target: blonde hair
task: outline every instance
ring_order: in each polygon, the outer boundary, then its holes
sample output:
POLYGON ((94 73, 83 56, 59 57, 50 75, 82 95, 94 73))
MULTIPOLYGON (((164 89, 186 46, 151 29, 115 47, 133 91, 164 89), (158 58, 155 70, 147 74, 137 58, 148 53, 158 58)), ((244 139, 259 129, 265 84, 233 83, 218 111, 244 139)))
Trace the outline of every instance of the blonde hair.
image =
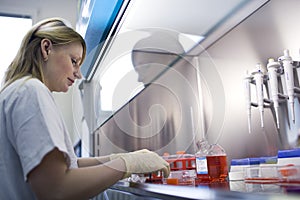
POLYGON ((21 45, 18 51, 16 56, 11 63, 8 68, 6 72, 4 81, 5 85, 4 88, 16 80, 25 76, 30 76, 38 79, 44 83, 43 68, 43 59, 41 51, 41 46, 40 44, 42 39, 49 39, 55 45, 63 45, 68 44, 72 42, 80 42, 83 48, 83 52, 82 59, 80 65, 81 65, 85 57, 86 53, 86 45, 84 40, 81 35, 69 26, 69 22, 61 18, 50 18, 39 22, 32 27, 23 38, 21 45))

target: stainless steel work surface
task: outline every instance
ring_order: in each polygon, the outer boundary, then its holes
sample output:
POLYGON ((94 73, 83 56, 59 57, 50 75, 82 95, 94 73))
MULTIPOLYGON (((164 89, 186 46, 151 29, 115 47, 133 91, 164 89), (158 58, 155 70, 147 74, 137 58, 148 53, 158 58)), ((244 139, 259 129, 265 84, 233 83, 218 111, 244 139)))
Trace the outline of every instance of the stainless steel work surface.
POLYGON ((242 181, 237 181, 233 182, 229 182, 220 184, 206 185, 201 185, 196 187, 188 186, 180 186, 157 184, 120 182, 111 187, 110 190, 116 192, 121 192, 135 196, 134 200, 142 197, 146 198, 157 199, 219 199, 225 200, 230 199, 271 199, 269 200, 278 199, 284 199, 291 200, 300 198, 300 195, 295 193, 287 193, 286 188, 273 184, 246 184, 242 181))

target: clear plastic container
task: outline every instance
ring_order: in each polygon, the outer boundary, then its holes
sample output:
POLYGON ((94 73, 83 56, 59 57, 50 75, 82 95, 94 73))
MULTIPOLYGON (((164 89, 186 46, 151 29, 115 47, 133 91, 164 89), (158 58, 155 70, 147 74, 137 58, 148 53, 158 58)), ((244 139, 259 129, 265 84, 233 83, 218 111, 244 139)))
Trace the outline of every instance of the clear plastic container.
POLYGON ((196 169, 195 156, 192 154, 188 154, 182 153, 184 154, 179 154, 166 156, 162 157, 170 164, 170 167, 171 171, 188 170, 194 170, 196 169))
POLYGON ((279 182, 278 169, 277 160, 277 156, 269 156, 271 157, 266 157, 250 158, 250 166, 246 168, 245 169, 245 182, 248 183, 268 184, 269 183, 277 183, 279 182))
POLYGON ((186 154, 185 152, 179 151, 181 152, 178 152, 174 155, 169 155, 167 154, 162 157, 170 164, 170 174, 168 178, 162 178, 162 180, 163 184, 178 185, 195 185, 196 171, 195 155, 191 154, 186 154))
POLYGON ((269 184, 272 183, 278 183, 279 181, 278 171, 278 167, 273 165, 269 166, 252 166, 245 168, 245 182, 248 183, 269 184))
POLYGON ((244 180, 245 174, 245 168, 246 168, 250 166, 250 163, 249 158, 245 158, 241 159, 232 159, 231 162, 230 170, 229 175, 229 180, 232 181, 244 180))
POLYGON ((300 167, 299 165, 295 165, 289 164, 291 165, 283 166, 278 166, 279 178, 280 183, 291 184, 295 184, 300 185, 300 167))
POLYGON ((171 171, 169 177, 162 180, 164 184, 175 185, 194 186, 195 186, 196 171, 194 170, 180 170, 178 171, 171 171))

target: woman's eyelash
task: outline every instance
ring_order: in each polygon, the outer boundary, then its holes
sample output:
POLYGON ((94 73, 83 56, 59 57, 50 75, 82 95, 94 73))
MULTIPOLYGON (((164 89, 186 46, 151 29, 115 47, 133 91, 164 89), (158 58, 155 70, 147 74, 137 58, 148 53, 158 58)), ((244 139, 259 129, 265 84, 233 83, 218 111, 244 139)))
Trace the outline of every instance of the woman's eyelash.
POLYGON ((75 59, 74 59, 71 59, 73 64, 75 64, 76 66, 77 62, 75 59))

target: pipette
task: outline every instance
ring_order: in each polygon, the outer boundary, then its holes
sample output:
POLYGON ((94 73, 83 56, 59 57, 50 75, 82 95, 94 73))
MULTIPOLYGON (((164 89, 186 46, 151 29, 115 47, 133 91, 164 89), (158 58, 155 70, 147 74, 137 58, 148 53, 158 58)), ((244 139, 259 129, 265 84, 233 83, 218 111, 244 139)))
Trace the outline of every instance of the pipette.
POLYGON ((244 79, 244 85, 245 97, 247 113, 248 121, 248 128, 250 134, 251 132, 251 90, 250 85, 253 78, 252 76, 251 78, 251 74, 250 76, 247 70, 246 72, 246 75, 244 79))
POLYGON ((261 127, 264 127, 264 99, 263 86, 264 74, 262 69, 261 64, 256 64, 257 70, 252 73, 253 76, 255 81, 256 88, 256 92, 258 108, 260 113, 261 123, 261 127))
POLYGON ((292 121, 295 122, 294 103, 294 84, 293 65, 293 61, 289 54, 289 50, 285 49, 287 50, 284 50, 284 55, 280 57, 279 58, 278 60, 282 62, 284 70, 284 77, 285 77, 287 93, 288 97, 288 101, 290 106, 292 121))
POLYGON ((276 118, 277 127, 279 130, 279 116, 278 111, 279 113, 279 108, 278 83, 278 73, 280 68, 280 64, 279 62, 275 62, 273 58, 270 58, 268 61, 267 67, 268 71, 269 79, 271 94, 271 99, 272 99, 275 112, 276 118))

